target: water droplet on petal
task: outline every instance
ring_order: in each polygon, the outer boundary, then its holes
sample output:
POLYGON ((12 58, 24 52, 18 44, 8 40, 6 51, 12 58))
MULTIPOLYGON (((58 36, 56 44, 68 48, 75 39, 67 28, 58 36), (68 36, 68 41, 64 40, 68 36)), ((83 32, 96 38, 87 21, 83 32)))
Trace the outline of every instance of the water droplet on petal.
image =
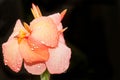
POLYGON ((45 42, 43 41, 40 42, 43 44, 45 44, 45 42))
POLYGON ((35 46, 35 44, 32 44, 32 46, 35 46))
POLYGON ((18 65, 14 65, 11 67, 15 70, 14 71, 18 72, 20 69, 20 67, 15 67, 18 65))
POLYGON ((16 68, 16 71, 19 71, 20 69, 21 68, 16 68))
POLYGON ((32 51, 34 51, 34 48, 31 48, 32 51))
POLYGON ((7 65, 8 61, 6 59, 5 61, 5 65, 7 65))
POLYGON ((35 49, 39 48, 37 47, 39 46, 34 46, 35 49))
POLYGON ((38 69, 39 68, 42 66, 38 65, 38 69))

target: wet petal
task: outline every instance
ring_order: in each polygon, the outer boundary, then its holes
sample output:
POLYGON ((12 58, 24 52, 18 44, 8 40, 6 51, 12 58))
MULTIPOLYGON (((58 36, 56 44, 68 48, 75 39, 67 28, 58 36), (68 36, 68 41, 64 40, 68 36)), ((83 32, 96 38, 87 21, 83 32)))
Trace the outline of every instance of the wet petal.
POLYGON ((59 35, 60 39, 59 37, 59 42, 63 44, 66 44, 65 41, 63 33, 61 33, 60 37, 59 35))
POLYGON ((24 28, 20 20, 18 19, 16 22, 13 32, 9 38, 9 39, 13 38, 17 35, 18 35, 20 30, 22 30, 27 33, 27 32, 24 28))
POLYGON ((56 47, 58 43, 58 39, 59 37, 57 27, 52 20, 53 19, 51 19, 47 17, 41 17, 36 19, 32 22, 31 22, 30 26, 32 30, 32 32, 31 37, 36 40, 37 40, 42 43, 48 46, 52 47, 56 47))
POLYGON ((22 64, 22 58, 18 48, 19 48, 19 46, 17 40, 18 39, 12 39, 2 45, 2 50, 3 48, 2 52, 3 50, 4 61, 5 65, 8 65, 12 70, 16 72, 20 71, 22 64))
POLYGON ((31 65, 24 63, 24 66, 27 71, 32 74, 39 75, 43 73, 46 69, 46 67, 44 63, 40 63, 31 65))
POLYGON ((61 21, 61 15, 58 13, 53 14, 48 16, 49 17, 54 21, 55 24, 56 22, 56 26, 57 24, 58 26, 61 21))
POLYGON ((50 73, 53 74, 58 74, 62 73, 68 69, 69 65, 70 58, 71 56, 71 52, 70 48, 69 48, 65 45, 61 43, 59 43, 58 47, 54 49, 50 49, 49 51, 50 53, 50 57, 48 61, 46 63, 47 68, 50 73))
POLYGON ((41 44, 36 42, 36 44, 34 41, 26 40, 28 39, 23 39, 20 44, 20 51, 22 55, 22 57, 23 57, 25 62, 31 64, 39 62, 46 62, 44 61, 48 60, 49 56, 48 49, 47 47, 41 44))
MULTIPOLYGON (((59 42, 60 42, 64 44, 65 44, 65 42, 63 32, 62 33, 60 32, 59 38, 59 42)), ((63 27, 61 23, 57 26, 57 27, 59 31, 63 29, 63 27)))
POLYGON ((62 30, 63 28, 62 23, 60 23, 57 27, 58 31, 62 30))

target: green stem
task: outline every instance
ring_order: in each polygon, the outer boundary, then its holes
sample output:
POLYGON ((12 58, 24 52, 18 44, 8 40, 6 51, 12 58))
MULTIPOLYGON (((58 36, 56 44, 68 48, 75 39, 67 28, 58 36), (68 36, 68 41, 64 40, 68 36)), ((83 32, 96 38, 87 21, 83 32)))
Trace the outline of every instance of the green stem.
POLYGON ((41 80, 50 80, 50 75, 48 71, 47 70, 42 74, 40 76, 41 80))

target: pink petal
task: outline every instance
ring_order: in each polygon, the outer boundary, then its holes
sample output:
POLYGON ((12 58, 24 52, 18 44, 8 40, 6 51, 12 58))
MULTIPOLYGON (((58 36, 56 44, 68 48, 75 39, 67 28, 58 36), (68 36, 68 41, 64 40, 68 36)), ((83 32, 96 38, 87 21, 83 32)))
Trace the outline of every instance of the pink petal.
POLYGON ((18 35, 20 30, 22 30, 27 33, 27 32, 24 28, 20 20, 18 19, 16 22, 13 32, 9 38, 10 39, 14 38, 17 34, 18 35))
POLYGON ((22 64, 22 58, 18 48, 19 48, 18 41, 17 43, 17 39, 13 39, 9 40, 7 41, 9 42, 3 43, 2 47, 3 51, 2 49, 3 53, 5 66, 6 65, 8 65, 12 70, 16 72, 20 71, 22 64))
POLYGON ((58 37, 60 37, 59 42, 63 44, 67 44, 65 42, 64 36, 61 32, 61 35, 58 37))
MULTIPOLYGON (((61 43, 65 44, 64 36, 63 33, 60 33, 59 38, 59 42, 61 42, 61 43)), ((63 29, 62 23, 60 23, 57 27, 59 31, 63 29)))
POLYGON ((29 65, 25 63, 24 62, 24 66, 27 71, 32 74, 39 75, 43 73, 46 69, 46 67, 44 63, 40 63, 31 65, 29 65))
POLYGON ((61 43, 59 43, 58 47, 54 49, 50 49, 49 51, 50 53, 50 57, 48 61, 46 63, 47 68, 50 73, 53 74, 59 74, 64 72, 68 69, 69 65, 70 58, 71 56, 71 52, 70 48, 69 48, 65 45, 61 43))
POLYGON ((57 25, 57 28, 59 31, 63 29, 62 23, 59 23, 58 27, 57 25))
POLYGON ((33 39, 38 41, 48 46, 52 47, 56 47, 58 43, 58 39, 59 37, 57 28, 56 23, 55 25, 51 18, 47 17, 41 17, 39 18, 38 18, 32 21, 30 25, 31 29, 32 29, 32 33, 31 36, 33 39))
POLYGON ((61 15, 58 13, 53 14, 48 16, 49 17, 54 21, 54 24, 55 22, 58 26, 61 21, 61 15))
POLYGON ((30 41, 26 39, 23 39, 20 44, 19 46, 21 54, 22 54, 22 58, 23 57, 25 62, 31 64, 41 62, 46 62, 44 61, 48 60, 49 56, 48 49, 47 47, 41 44, 36 42, 36 43, 33 41, 28 42, 30 41))

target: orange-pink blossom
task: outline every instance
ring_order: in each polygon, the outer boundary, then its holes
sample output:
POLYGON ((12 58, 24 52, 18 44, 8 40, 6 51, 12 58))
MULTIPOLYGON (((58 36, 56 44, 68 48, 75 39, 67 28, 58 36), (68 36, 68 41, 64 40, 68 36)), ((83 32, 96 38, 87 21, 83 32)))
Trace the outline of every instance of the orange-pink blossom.
POLYGON ((43 73, 46 69, 52 74, 57 74, 62 73, 68 69, 71 55, 71 50, 66 44, 63 35, 64 30, 61 21, 65 14, 66 10, 65 10, 61 13, 57 13, 47 16, 42 16, 42 15, 38 7, 33 4, 31 10, 35 19, 32 20, 29 25, 26 23, 22 24, 20 20, 18 19, 15 25, 13 32, 9 38, 7 42, 3 43, 2 45, 4 60, 5 65, 8 65, 13 71, 18 72, 21 70, 22 63, 24 62, 24 66, 25 68, 29 73, 39 75, 43 73))

